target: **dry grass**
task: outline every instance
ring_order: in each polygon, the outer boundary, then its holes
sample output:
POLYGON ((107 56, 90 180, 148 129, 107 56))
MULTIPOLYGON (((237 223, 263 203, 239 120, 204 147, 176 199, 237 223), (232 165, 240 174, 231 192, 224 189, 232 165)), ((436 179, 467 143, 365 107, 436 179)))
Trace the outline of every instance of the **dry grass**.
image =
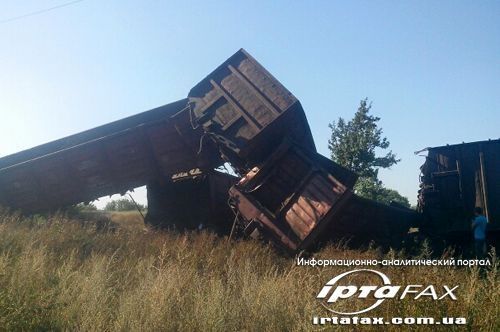
MULTIPOLYGON (((73 215, 73 217, 81 222, 90 222, 99 225, 118 226, 122 229, 130 231, 143 231, 147 229, 144 223, 143 217, 137 210, 131 211, 105 211, 99 210, 95 211, 91 210, 85 211, 71 211, 71 215, 73 215)), ((143 212, 144 215, 147 212, 143 212)))
MULTIPOLYGON (((134 228, 128 215, 122 221, 116 214, 114 222, 129 225, 109 230, 68 220, 64 216, 24 218, 0 211, 0 327, 5 330, 75 330, 110 331, 149 330, 190 331, 303 331, 316 330, 310 323, 314 315, 329 316, 314 298, 323 284, 337 274, 351 269, 339 267, 317 268, 296 266, 293 259, 280 257, 265 245, 250 241, 240 241, 232 243, 208 233, 173 234, 144 230, 140 223, 134 228)), ((481 271, 477 269, 450 267, 407 267, 377 268, 390 276, 394 283, 410 283, 460 285, 457 301, 387 301, 372 312, 368 316, 398 317, 413 316, 438 317, 447 316, 466 317, 470 323, 468 330, 499 331, 499 288, 496 262, 492 269, 481 271)), ((344 258, 371 258, 392 257, 398 254, 391 252, 384 256, 377 250, 359 251, 349 250, 332 245, 323 250, 315 256, 331 259, 344 258)), ((386 326, 388 330, 400 330, 395 326, 386 326)))
POLYGON ((142 231, 146 228, 144 223, 143 216, 137 211, 123 211, 119 212, 109 212, 108 215, 110 220, 114 223, 127 230, 132 231, 142 231))

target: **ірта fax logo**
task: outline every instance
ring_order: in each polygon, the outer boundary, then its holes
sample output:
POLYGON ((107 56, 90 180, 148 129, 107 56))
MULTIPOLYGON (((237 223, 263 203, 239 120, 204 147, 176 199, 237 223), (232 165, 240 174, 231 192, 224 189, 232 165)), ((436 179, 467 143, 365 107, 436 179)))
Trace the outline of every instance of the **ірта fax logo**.
POLYGON ((427 297, 437 301, 445 299, 458 300, 454 292, 458 287, 458 285, 451 288, 445 285, 436 289, 435 285, 425 285, 412 284, 404 286, 392 284, 388 276, 379 271, 368 269, 359 269, 342 273, 333 278, 326 283, 316 297, 323 300, 322 305, 331 312, 344 315, 354 315, 367 312, 379 306, 387 299, 396 299, 401 300, 410 297, 414 300, 427 297), (356 309, 347 311, 338 309, 340 303, 350 299, 364 299, 368 302, 375 299, 373 304, 364 305, 356 309), (371 280, 360 285, 356 285, 348 284, 340 285, 344 278, 348 276, 357 276, 363 274, 367 274, 371 275, 371 280), (377 282, 372 280, 380 280, 377 282), (374 285, 376 283, 381 285, 374 285))

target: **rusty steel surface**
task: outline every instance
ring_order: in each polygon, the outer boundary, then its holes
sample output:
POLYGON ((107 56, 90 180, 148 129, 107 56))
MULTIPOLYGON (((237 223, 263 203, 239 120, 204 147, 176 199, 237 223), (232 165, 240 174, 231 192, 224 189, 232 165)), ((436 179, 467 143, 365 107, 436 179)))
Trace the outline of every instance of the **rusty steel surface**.
POLYGON ((421 180, 418 198, 418 205, 425 218, 425 224, 421 227, 430 233, 442 234, 457 232, 470 232, 470 224, 475 206, 482 207, 488 218, 488 230, 499 232, 500 228, 500 171, 500 139, 427 148, 428 154, 425 162, 421 168, 421 180))
POLYGON ((201 132, 192 130, 190 136, 182 137, 177 130, 178 126, 191 127, 184 100, 171 104, 49 143, 0 159, 0 204, 30 212, 37 212, 49 210, 68 205, 93 200, 99 197, 125 191, 171 175, 175 173, 195 168, 212 168, 220 163, 217 152, 203 155, 197 154, 201 132), (177 113, 175 122, 169 118, 177 113), (179 114, 185 112, 185 116, 179 114))
POLYGON ((351 195, 351 190, 326 168, 316 161, 316 153, 306 150, 288 142, 284 142, 264 165, 251 171, 237 184, 230 189, 231 202, 236 207, 249 230, 253 227, 258 226, 272 239, 291 252, 309 248, 321 233, 342 209, 351 195))
POLYGON ((258 163, 264 161, 280 143, 284 136, 289 136, 299 144, 312 151, 316 151, 312 135, 300 102, 287 89, 253 58, 245 51, 241 49, 232 56, 193 88, 188 95, 194 121, 203 128, 206 133, 221 145, 232 163, 244 166, 258 163))

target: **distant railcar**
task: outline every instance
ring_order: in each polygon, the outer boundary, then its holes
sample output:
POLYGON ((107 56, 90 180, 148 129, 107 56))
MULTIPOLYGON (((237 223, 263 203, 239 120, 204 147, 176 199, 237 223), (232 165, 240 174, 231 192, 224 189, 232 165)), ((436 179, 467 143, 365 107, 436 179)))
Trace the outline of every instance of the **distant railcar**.
POLYGON ((416 227, 420 222, 420 215, 417 211, 402 206, 388 205, 381 203, 355 195, 353 195, 340 216, 335 221, 331 223, 329 228, 323 235, 325 239, 342 239, 349 240, 351 244, 365 244, 373 241, 379 245, 397 247, 401 245, 406 238, 411 227, 416 227))
POLYGON ((424 149, 428 152, 425 163, 421 166, 420 189, 418 195, 418 210, 423 213, 423 223, 420 228, 424 232, 430 235, 449 238, 458 237, 471 234, 471 222, 475 206, 482 207, 488 219, 488 232, 497 237, 500 229, 500 140, 491 140, 436 147, 424 149))

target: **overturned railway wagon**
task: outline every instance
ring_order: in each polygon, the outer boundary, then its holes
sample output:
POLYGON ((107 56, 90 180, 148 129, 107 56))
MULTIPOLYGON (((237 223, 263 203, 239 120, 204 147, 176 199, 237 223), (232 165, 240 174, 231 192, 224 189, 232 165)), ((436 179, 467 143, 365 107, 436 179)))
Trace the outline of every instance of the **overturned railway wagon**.
POLYGON ((500 231, 500 140, 491 140, 428 148, 420 152, 427 151, 425 163, 421 166, 420 189, 418 195, 418 210, 423 213, 423 223, 420 229, 429 235, 462 241, 464 236, 470 237, 471 220, 476 206, 482 207, 488 219, 488 233, 497 239, 500 231))
POLYGON ((254 168, 241 179, 230 191, 230 198, 244 224, 244 233, 251 235, 257 235, 271 240, 291 253, 309 249, 317 243, 334 239, 346 239, 353 243, 366 243, 373 240, 382 245, 395 246, 401 244, 411 226, 417 224, 419 215, 413 210, 401 207, 390 206, 357 196, 352 193, 352 188, 357 178, 355 174, 321 155, 298 146, 286 140, 262 166, 254 168))
POLYGON ((268 157, 279 145, 285 136, 291 137, 296 143, 312 151, 316 151, 312 135, 301 104, 287 89, 250 55, 242 48, 190 90, 188 96, 194 123, 203 128, 207 137, 217 142, 227 159, 234 166, 244 171, 248 171, 252 166, 265 161, 268 157))
POLYGON ((321 234, 339 216, 352 194, 351 188, 357 178, 355 174, 314 152, 306 150, 286 140, 271 157, 262 166, 256 167, 244 176, 240 182, 230 189, 231 204, 235 207, 245 224, 245 233, 250 234, 256 232, 276 242, 289 252, 294 252, 310 248, 321 234))
POLYGON ((184 99, 161 107, 23 151, 0 159, 0 204, 30 212, 41 212, 81 202, 91 201, 102 196, 125 192, 130 189, 155 181, 161 182, 177 173, 195 168, 204 169, 212 169, 222 163, 217 150, 210 152, 207 146, 203 154, 197 154, 201 131, 192 129, 186 105, 188 101, 184 99), (190 128, 191 135, 179 135, 180 129, 190 128), (176 121, 170 118, 175 115, 176 121))
MULTIPOLYGON (((315 150, 313 139, 303 110, 299 102, 291 93, 244 50, 239 50, 191 90, 188 98, 145 112, 23 151, 0 159, 0 204, 28 212, 42 212, 81 202, 88 202, 102 196, 121 193, 138 186, 147 185, 151 192, 148 196, 153 203, 153 214, 160 216, 172 210, 167 203, 162 212, 159 202, 165 201, 165 193, 172 190, 172 183, 177 175, 196 170, 224 184, 220 176, 213 176, 213 169, 224 163, 223 156, 237 168, 246 172, 248 165, 262 161, 280 144, 284 137, 290 136, 309 149, 315 150), (154 197, 156 191, 160 197, 154 197)), ((179 190, 191 187, 192 192, 203 191, 206 184, 202 181, 191 178, 176 186, 179 190)), ((227 191, 217 201, 225 201, 228 196, 227 191)))

